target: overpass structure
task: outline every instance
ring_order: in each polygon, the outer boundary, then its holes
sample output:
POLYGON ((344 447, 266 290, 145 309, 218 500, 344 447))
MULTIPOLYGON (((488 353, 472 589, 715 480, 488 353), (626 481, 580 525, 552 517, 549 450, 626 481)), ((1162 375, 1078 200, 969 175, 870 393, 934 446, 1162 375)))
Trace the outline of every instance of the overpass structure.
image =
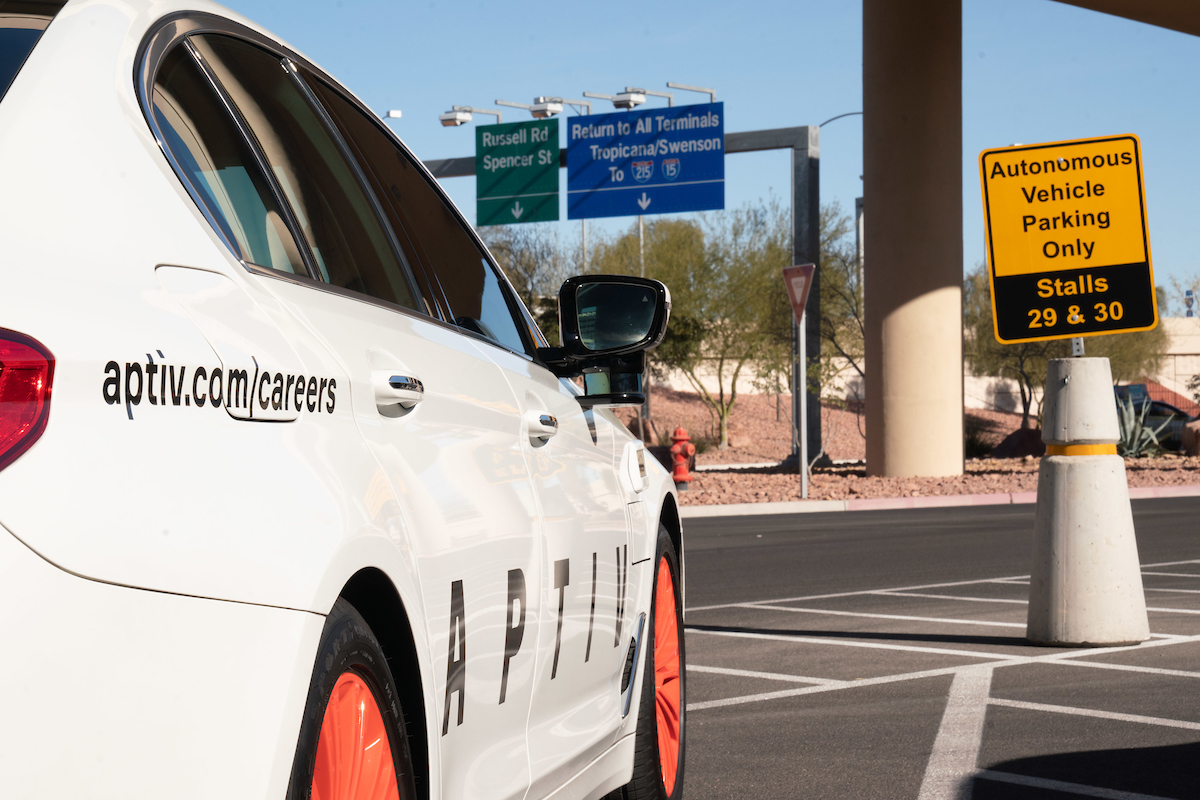
MULTIPOLYGON (((872 216, 865 232, 865 263, 867 469, 870 474, 890 476, 951 476, 963 472, 962 273, 962 0, 863 0, 864 201, 872 216)), ((1192 0, 1057 0, 1063 3, 1200 36, 1200 4, 1192 0)))

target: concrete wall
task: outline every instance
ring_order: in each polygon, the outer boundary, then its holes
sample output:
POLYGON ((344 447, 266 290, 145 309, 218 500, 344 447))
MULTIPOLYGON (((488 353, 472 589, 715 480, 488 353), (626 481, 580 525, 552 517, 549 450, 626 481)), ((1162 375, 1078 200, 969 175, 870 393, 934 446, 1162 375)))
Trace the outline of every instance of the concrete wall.
MULTIPOLYGON (((1186 397, 1191 397, 1185 386, 1193 375, 1200 374, 1200 317, 1194 318, 1163 318, 1161 323, 1168 335, 1168 351, 1158 374, 1145 376, 1186 397)), ((964 368, 963 379, 963 403, 965 407, 1019 413, 1022 409, 1019 387, 1015 379, 973 376, 964 368)), ((863 383, 857 372, 843 361, 836 375, 824 392, 825 396, 852 400, 865 398, 863 383)), ((751 367, 742 369, 737 386, 738 394, 757 394, 764 392, 755 384, 758 376, 751 367)), ((676 371, 665 380, 655 382, 675 390, 690 392, 695 390, 685 375, 676 371)), ((711 393, 717 390, 715 362, 700 371, 701 382, 711 393)), ((1035 396, 1031 405, 1031 413, 1036 415, 1040 408, 1040 397, 1035 396)))
POLYGON ((1200 373, 1200 318, 1164 318, 1160 322, 1168 334, 1170 343, 1167 355, 1157 376, 1149 376, 1169 389, 1187 397, 1192 396, 1185 386, 1191 377, 1200 373))

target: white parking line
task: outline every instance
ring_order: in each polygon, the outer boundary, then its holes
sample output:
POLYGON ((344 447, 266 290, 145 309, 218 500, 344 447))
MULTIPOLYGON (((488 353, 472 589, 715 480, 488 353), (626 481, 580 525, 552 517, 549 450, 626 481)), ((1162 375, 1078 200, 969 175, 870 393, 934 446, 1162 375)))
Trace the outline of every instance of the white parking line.
POLYGON ((689 635, 702 634, 740 638, 747 638, 786 642, 888 650, 979 658, 987 660, 1005 660, 1009 657, 1002 654, 980 651, 958 650, 944 648, 888 644, 853 640, 792 635, 784 633, 776 634, 736 631, 713 631, 687 627, 684 632, 689 635))
POLYGON ((694 665, 690 664, 685 668, 690 672, 695 672, 772 680, 787 682, 804 683, 816 685, 844 685, 850 682, 844 681, 777 673, 773 673, 717 667, 694 665))
POLYGON ((1200 559, 1195 559, 1191 560, 1187 560, 1151 563, 1141 565, 1143 569, 1147 568, 1151 568, 1189 564, 1200 564, 1200 559))
POLYGON ((975 585, 981 583, 992 583, 1024 580, 1028 583, 1029 575, 1006 578, 982 579, 886 588, 882 590, 865 590, 781 598, 757 601, 717 604, 705 606, 687 607, 686 612, 713 610, 763 604, 775 604, 789 602, 797 602, 858 596, 870 593, 874 591, 913 591, 928 589, 975 585))
POLYGON ((991 698, 988 704, 996 706, 1077 716, 1105 719, 1189 730, 1200 730, 1200 723, 1116 712, 1109 712, 1091 709, 991 698))
POLYGON ((771 610, 800 613, 864 618, 927 622, 931 623, 1014 628, 1026 629, 1026 623, 1013 623, 990 621, 899 615, 880 614, 785 606, 754 604, 745 604, 738 607, 760 610, 771 610))
POLYGON ((1200 672, 1176 670, 1103 662, 1085 661, 1081 659, 1061 659, 1045 662, 1049 663, 1105 669, 1119 671, 1179 677, 1200 678, 1200 672))
POLYGON ((1092 647, 1055 653, 1044 656, 1036 657, 1036 661, 1055 661, 1061 659, 1070 659, 1091 656, 1096 656, 1138 650, 1144 650, 1162 646, 1189 643, 1200 641, 1200 635, 1152 634, 1150 641, 1127 645, 1096 648, 1092 647))
MULTIPOLYGON (((1030 575, 1019 575, 994 578, 969 580, 886 588, 873 590, 864 590, 780 598, 757 601, 715 604, 705 606, 687 607, 686 612, 696 612, 754 605, 773 605, 783 603, 798 602, 849 597, 872 594, 901 593, 915 592, 926 589, 946 588, 990 583, 1016 585, 1029 585, 1030 575)), ((1162 562, 1141 565, 1144 571, 1147 568, 1173 566, 1189 564, 1200 564, 1200 559, 1162 562)), ((1143 574, 1154 575, 1162 575, 1200 578, 1200 574, 1143 572, 1143 574)), ((1159 591, 1200 592, 1200 590, 1157 590, 1159 591)))
POLYGON ((974 777, 1033 788, 1037 788, 1109 800, 1171 800, 1162 797, 1091 786, 1049 779, 1033 777, 991 770, 981 770, 974 777))
POLYGON ((815 686, 734 697, 688 704, 687 708, 688 712, 715 708, 746 704, 856 688, 866 687, 957 674, 964 667, 946 667, 903 674, 882 676, 845 682, 840 685, 815 686))
MULTIPOLYGON (((1008 667, 1042 663, 1066 663, 1097 668, 1156 674, 1173 674, 1174 671, 1073 660, 1100 654, 1093 648, 1079 649, 1040 656, 1021 656, 1005 657, 1000 654, 841 640, 825 640, 820 638, 727 631, 708 631, 686 628, 687 633, 828 645, 942 654, 989 659, 990 663, 979 665, 992 670, 1008 667)), ((948 667, 808 687, 755 694, 689 704, 686 710, 693 711, 767 701, 783 698, 954 674, 960 671, 977 668, 973 665, 948 667)), ((1103 649, 1103 654, 1109 654, 1200 641, 1200 636, 1179 636, 1130 645, 1103 649)), ((1042 706, 1038 710, 1056 710, 1066 707, 1042 706)), ((1086 712, 1090 714, 1102 714, 1105 712, 1086 712)))
POLYGON ((1164 608, 1162 607, 1148 607, 1146 611, 1151 611, 1163 613, 1191 614, 1193 615, 1200 614, 1200 610, 1192 609, 1164 608))
POLYGON ((1028 605, 1028 600, 957 596, 895 591, 873 591, 868 594, 886 596, 924 598, 974 602, 1019 604, 1028 605))
MULTIPOLYGON (((947 667, 840 682, 832 681, 826 685, 810 686, 796 689, 767 692, 688 704, 687 711, 694 711, 774 700, 806 695, 929 678, 983 668, 992 671, 1003 668, 1043 663, 1056 663, 1155 674, 1175 674, 1173 671, 1073 660, 1088 655, 1094 655, 1096 651, 1089 649, 1032 657, 1013 657, 979 665, 947 667)), ((992 700, 993 704, 1031 709, 1143 722, 1161 719, 1150 717, 1138 717, 1059 706, 992 700)), ((1117 648, 1105 648, 1106 653, 1177 643, 1161 641, 1117 648)), ((1200 641, 1200 637, 1187 637, 1187 641, 1200 641)), ((1190 672, 1183 675, 1191 678, 1190 672)), ((1188 726, 1194 723, 1180 723, 1188 726)), ((916 648, 927 651, 931 649, 916 648)))
POLYGON ((975 774, 982 737, 993 671, 984 665, 957 671, 950 688, 946 706, 921 785, 918 800, 969 800, 971 793, 971 778, 975 774))
POLYGON ((1145 587, 1143 591, 1150 592, 1177 593, 1194 594, 1200 594, 1200 590, 1194 589, 1191 590, 1187 589, 1163 588, 1159 588, 1145 587))
POLYGON ((1145 576, 1180 577, 1195 578, 1200 578, 1200 574, 1179 573, 1148 571, 1143 570, 1142 574, 1145 576))

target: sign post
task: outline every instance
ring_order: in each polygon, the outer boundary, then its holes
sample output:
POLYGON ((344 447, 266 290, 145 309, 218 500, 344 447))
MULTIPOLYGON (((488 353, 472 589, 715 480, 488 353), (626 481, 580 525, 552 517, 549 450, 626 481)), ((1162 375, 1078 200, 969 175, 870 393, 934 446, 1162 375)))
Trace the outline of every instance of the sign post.
POLYGON ((481 226, 530 222, 555 221, 559 219, 559 178, 560 150, 557 118, 477 127, 475 164, 477 205, 477 224, 481 226))
POLYGON ((1129 135, 1003 148, 981 152, 980 163, 995 336, 1002 344, 1152 329, 1158 322, 1146 212, 1145 192, 1138 137, 1129 135))
POLYGON ((995 337, 1003 343, 1072 338, 1072 357, 1048 361, 1041 437, 1047 448, 1039 467, 1026 638, 1036 643, 1060 646, 1132 644, 1150 637, 1123 456, 1117 454, 1120 431, 1111 391, 1112 375, 1108 358, 1083 358, 1083 336, 1151 329, 1158 321, 1152 270, 1139 139, 1134 134, 983 151, 980 159, 995 337))
POLYGON ((793 431, 793 450, 797 457, 797 467, 802 477, 801 494, 802 499, 808 499, 808 471, 809 465, 808 448, 807 401, 807 367, 804 319, 816 265, 810 263, 784 267, 783 274, 785 285, 793 311, 794 321, 793 331, 792 382, 793 405, 797 408, 793 418, 799 421, 793 431))

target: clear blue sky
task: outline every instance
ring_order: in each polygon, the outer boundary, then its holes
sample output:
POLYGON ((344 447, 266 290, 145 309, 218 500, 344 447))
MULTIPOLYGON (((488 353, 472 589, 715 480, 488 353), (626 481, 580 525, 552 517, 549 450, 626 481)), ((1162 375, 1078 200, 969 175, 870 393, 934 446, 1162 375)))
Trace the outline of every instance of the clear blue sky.
MULTIPOLYGON (((831 116, 862 109, 861 4, 852 0, 820 0, 660 3, 615 0, 602 4, 423 0, 401 3, 378 0, 239 0, 230 7, 278 34, 330 72, 375 109, 401 108, 404 117, 389 123, 422 160, 474 154, 474 123, 456 129, 440 127, 436 116, 456 104, 492 107, 497 98, 529 103, 536 94, 581 97, 584 91, 615 93, 630 85, 666 91, 667 80, 715 88, 726 108, 726 132, 822 123, 831 116)), ((977 162, 978 152, 990 147, 1132 132, 1141 136, 1156 279, 1162 284, 1200 274, 1200 201, 1194 189, 1200 173, 1200 109, 1193 90, 1200 82, 1200 39, 1046 0, 965 0, 963 12, 963 202, 965 268, 983 259, 983 228, 977 162)), ((861 116, 831 122, 821 133, 821 198, 850 210, 862 190, 861 116)), ((735 207, 773 193, 785 202, 789 197, 788 154, 771 152, 727 156, 726 206, 735 207)), ((474 178, 445 180, 445 185, 470 220, 474 218, 474 178)), ((579 222, 561 222, 561 236, 574 241, 579 235, 579 222)), ((592 222, 611 231, 626 227, 632 218, 592 222)), ((506 108, 506 122, 529 118, 527 112, 506 108)), ((705 96, 682 92, 676 102, 705 102, 705 96)), ((596 112, 613 110, 606 101, 597 101, 596 112)))

